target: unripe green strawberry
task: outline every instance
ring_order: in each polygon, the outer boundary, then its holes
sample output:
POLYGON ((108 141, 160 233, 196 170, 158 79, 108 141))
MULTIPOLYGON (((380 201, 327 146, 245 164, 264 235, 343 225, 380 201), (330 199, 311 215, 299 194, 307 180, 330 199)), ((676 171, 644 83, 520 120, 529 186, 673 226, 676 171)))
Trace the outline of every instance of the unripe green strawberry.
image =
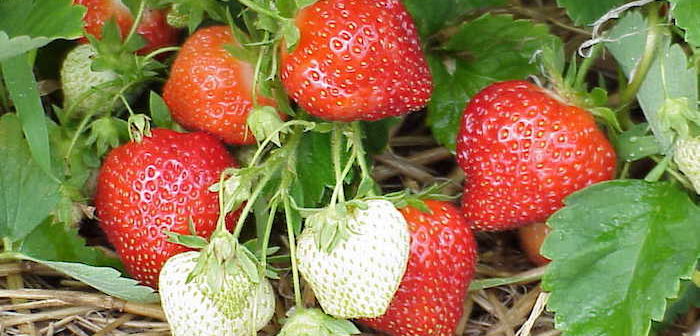
POLYGON ((351 321, 336 319, 326 314, 319 309, 304 309, 292 312, 291 316, 286 320, 282 329, 276 336, 306 336, 310 335, 317 336, 346 336, 356 334, 360 334, 360 332, 351 321))
POLYGON ((320 304, 326 313, 341 318, 377 317, 385 313, 398 287, 406 269, 409 253, 409 234, 407 222, 391 202, 384 200, 370 200, 366 202, 367 209, 349 209, 344 219, 337 216, 337 210, 333 207, 313 215, 307 221, 307 225, 299 238, 297 253, 299 270, 313 289, 320 304), (344 235, 343 239, 329 249, 325 248, 325 243, 318 244, 319 240, 329 236, 322 231, 326 225, 337 225, 340 229, 330 237, 344 235))
POLYGON ((200 252, 186 252, 172 257, 165 264, 160 274, 159 286, 163 309, 170 325, 173 336, 212 336, 216 335, 247 336, 264 327, 270 320, 274 313, 275 300, 273 290, 268 280, 263 278, 258 284, 253 283, 240 266, 227 270, 222 288, 216 291, 210 289, 206 282, 196 278, 187 284, 187 278, 197 264, 200 252))
POLYGON ((97 53, 93 46, 89 44, 84 44, 76 47, 68 53, 63 63, 60 73, 61 77, 64 100, 63 106, 65 110, 72 109, 71 115, 80 115, 88 113, 99 115, 108 113, 115 107, 112 104, 113 97, 119 92, 119 87, 115 82, 118 78, 117 72, 109 71, 93 71, 91 68, 93 60, 97 53), (112 81, 114 85, 106 84, 112 81), (88 92, 94 88, 93 92, 88 92))
POLYGON ((700 194, 700 137, 691 138, 678 141, 675 148, 675 153, 674 160, 680 169, 688 178, 692 183, 695 189, 696 193, 700 194))

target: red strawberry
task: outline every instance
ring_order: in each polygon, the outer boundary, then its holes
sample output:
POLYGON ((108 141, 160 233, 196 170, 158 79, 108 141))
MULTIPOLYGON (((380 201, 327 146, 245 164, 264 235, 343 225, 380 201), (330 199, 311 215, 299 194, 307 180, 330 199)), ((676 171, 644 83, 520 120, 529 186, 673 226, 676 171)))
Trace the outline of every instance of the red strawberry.
POLYGON ((476 265, 476 243, 472 233, 458 208, 448 202, 431 200, 424 201, 432 213, 425 213, 413 207, 407 207, 400 210, 408 224, 411 235, 410 255, 407 268, 399 288, 385 314, 377 318, 360 320, 361 323, 394 336, 449 336, 454 335, 456 326, 463 312, 463 302, 476 265))
MULTIPOLYGON (((221 137, 229 144, 251 144, 256 140, 246 125, 246 119, 252 107, 252 87, 254 70, 251 64, 233 57, 223 46, 230 44, 237 44, 228 26, 213 26, 198 30, 184 43, 171 69, 170 77, 164 87, 163 97, 170 109, 175 120, 186 128, 206 131, 221 137)), ((274 101, 258 95, 258 104, 274 106, 274 101)))
POLYGON ((296 23, 300 31, 300 39, 294 52, 282 54, 281 76, 284 86, 291 97, 308 112, 320 118, 339 121, 371 120, 400 115, 421 109, 428 101, 432 90, 431 75, 422 51, 417 31, 411 17, 400 0, 321 0, 299 11, 296 18, 296 23))
POLYGON ((540 248, 549 232, 549 227, 544 223, 533 223, 519 228, 518 235, 521 247, 530 261, 534 264, 540 266, 548 264, 551 261, 540 254, 540 248))
MULTIPOLYGON (((98 38, 101 38, 102 30, 105 23, 112 18, 115 18, 123 38, 127 35, 131 28, 134 18, 128 7, 123 4, 121 0, 74 0, 75 4, 83 5, 87 7, 87 11, 83 19, 86 22, 84 28, 86 32, 98 38)), ((178 30, 167 24, 164 12, 156 9, 146 9, 142 19, 136 31, 147 40, 147 45, 138 52, 144 54, 163 47, 177 44, 178 30)), ((88 39, 82 38, 80 42, 87 43, 88 39)))
MULTIPOLYGON (((112 150, 105 160, 99 175, 95 203, 101 227, 117 251, 129 274, 149 286, 156 287, 160 270, 167 259, 172 256, 187 250, 184 246, 166 242, 165 230, 189 235, 188 225, 191 218, 198 235, 208 237, 215 228, 219 212, 218 194, 207 190, 211 185, 219 181, 221 170, 237 165, 225 148, 215 137, 201 132, 186 134, 164 129, 154 129, 151 137, 145 137, 141 143, 131 142, 112 150)), ((227 224, 232 225, 237 215, 228 215, 227 224)))
POLYGON ((611 145, 597 126, 591 114, 580 108, 566 104, 545 90, 525 81, 507 81, 494 84, 486 88, 473 97, 464 112, 460 131, 457 138, 457 156, 459 164, 466 174, 463 199, 463 209, 467 219, 476 230, 502 230, 511 229, 535 222, 543 222, 554 212, 563 206, 562 199, 575 191, 597 182, 612 179, 615 173, 616 155, 611 145))

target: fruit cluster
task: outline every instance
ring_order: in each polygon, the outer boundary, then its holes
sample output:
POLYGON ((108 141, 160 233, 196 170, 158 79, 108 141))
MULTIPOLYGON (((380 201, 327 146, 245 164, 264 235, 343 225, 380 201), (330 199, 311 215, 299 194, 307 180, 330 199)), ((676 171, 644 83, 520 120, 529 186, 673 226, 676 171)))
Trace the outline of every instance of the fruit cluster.
POLYGON ((274 314, 275 293, 266 276, 267 241, 260 252, 237 242, 244 222, 263 187, 273 179, 282 180, 268 210, 273 218, 281 203, 290 222, 289 185, 281 161, 294 159, 294 133, 331 124, 337 183, 330 201, 323 209, 306 209, 304 229, 299 234, 287 223, 294 277, 299 273, 313 290, 323 311, 304 308, 299 301, 279 335, 340 335, 358 332, 353 325, 337 319, 350 319, 391 335, 453 335, 463 311, 463 302, 475 268, 477 249, 472 230, 508 230, 542 222, 562 206, 563 197, 592 184, 615 177, 616 154, 588 111, 566 103, 554 93, 524 81, 509 81, 490 85, 472 98, 464 111, 457 141, 457 159, 466 176, 461 208, 434 195, 375 195, 377 189, 367 173, 361 133, 349 123, 403 115, 424 108, 432 93, 431 76, 414 23, 400 0, 319 0, 299 9, 294 17, 279 24, 298 33, 282 35, 280 48, 247 50, 251 38, 232 24, 201 27, 188 36, 173 61, 161 95, 180 131, 158 128, 152 130, 128 108, 128 100, 107 102, 90 98, 137 92, 140 84, 112 85, 116 78, 135 77, 134 68, 111 70, 90 65, 97 52, 104 59, 111 59, 106 47, 109 22, 115 22, 125 46, 134 32, 144 38, 140 46, 126 50, 129 55, 145 55, 175 45, 181 32, 166 23, 166 9, 141 8, 140 21, 118 0, 75 0, 86 7, 85 28, 91 47, 77 47, 67 58, 62 74, 65 108, 86 113, 104 113, 126 107, 132 115, 128 124, 133 140, 109 151, 100 169, 95 202, 100 225, 132 277, 160 291, 163 306, 175 335, 246 335, 265 326, 274 314), (240 168, 226 146, 259 143, 253 162, 240 168), (351 168, 357 163, 363 178, 353 199, 345 200, 346 166, 351 168), (261 86, 260 71, 271 54, 273 76, 279 87, 261 86), (341 145, 353 150, 347 165, 336 151, 341 145), (286 113, 287 97, 297 106, 295 114, 286 113), (275 150, 264 150, 271 141, 280 146, 275 150), (76 70, 90 73, 75 77, 76 70))

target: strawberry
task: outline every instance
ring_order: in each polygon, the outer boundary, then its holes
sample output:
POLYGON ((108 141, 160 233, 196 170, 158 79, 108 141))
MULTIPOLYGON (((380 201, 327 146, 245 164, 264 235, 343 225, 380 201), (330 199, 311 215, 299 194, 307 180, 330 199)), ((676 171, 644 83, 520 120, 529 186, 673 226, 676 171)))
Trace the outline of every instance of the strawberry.
POLYGON ((550 260, 541 255, 540 252, 541 247, 545 239, 549 232, 549 227, 544 223, 534 223, 522 227, 518 229, 518 234, 521 247, 530 261, 534 264, 540 266, 548 264, 550 260))
POLYGON ((229 267, 220 290, 212 290, 202 278, 196 278, 188 282, 188 277, 194 270, 200 256, 200 252, 186 252, 172 257, 165 264, 159 278, 162 306, 170 325, 173 336, 201 336, 218 335, 247 336, 264 327, 274 315, 275 299, 272 287, 267 279, 260 279, 257 284, 250 279, 240 265, 229 267))
POLYGON ((336 319, 326 314, 319 309, 313 309, 293 309, 289 312, 289 316, 284 323, 283 327, 276 336, 307 336, 311 335, 318 336, 347 336, 361 333, 351 321, 336 319))
POLYGON ((308 112, 322 119, 344 121, 373 120, 400 115, 421 109, 428 102, 432 89, 431 75, 422 51, 416 27, 411 17, 399 0, 320 0, 299 11, 295 19, 300 32, 300 38, 293 52, 282 51, 281 79, 289 95, 308 112))
MULTIPOLYGON (((123 4, 121 0, 74 0, 74 3, 87 7, 87 11, 83 19, 85 23, 84 28, 86 33, 93 35, 99 39, 102 35, 102 30, 105 23, 110 19, 114 19, 118 24, 122 37, 125 37, 129 32, 134 21, 134 17, 128 7, 123 4)), ((164 11, 157 9, 151 9, 147 8, 144 12, 136 32, 146 39, 147 45, 138 52, 145 54, 160 48, 177 44, 178 30, 166 23, 166 17, 164 11)), ((81 42, 86 43, 89 41, 85 38, 81 38, 81 42)))
POLYGON ((463 312, 463 304, 469 284, 473 276, 476 262, 476 243, 472 233, 458 208, 446 201, 425 200, 429 213, 410 206, 399 210, 407 221, 411 235, 411 249, 407 268, 400 285, 386 313, 378 318, 359 320, 365 325, 394 336, 430 335, 435 336, 449 336, 454 335, 457 324, 463 312))
POLYGON ((686 175, 693 185, 696 193, 700 194, 700 137, 689 138, 678 141, 675 148, 674 160, 682 172, 686 175))
POLYGON ((375 317, 384 314, 399 285, 407 264, 409 249, 409 234, 406 221, 390 201, 382 200, 370 200, 365 202, 366 209, 356 208, 347 210, 343 217, 336 212, 336 207, 332 206, 308 218, 305 229, 299 237, 297 249, 298 268, 301 274, 311 286, 320 304, 327 314, 340 318, 375 317), (344 239, 328 249, 324 237, 344 236, 344 239), (347 226, 327 235, 329 225, 347 226))
POLYGON ((465 109, 457 141, 457 160, 466 175, 463 198, 463 210, 467 219, 475 229, 492 231, 511 229, 531 223, 544 221, 554 212, 563 206, 563 198, 570 194, 591 184, 614 178, 616 164, 616 154, 611 145, 599 129, 590 113, 580 108, 566 104, 545 90, 525 81, 506 81, 491 85, 475 95, 465 109))
POLYGON ((118 74, 111 70, 95 71, 91 69, 93 59, 96 55, 96 51, 92 45, 87 44, 76 47, 68 53, 63 63, 60 71, 64 100, 63 107, 70 110, 75 114, 82 115, 88 113, 93 113, 97 115, 108 113, 122 103, 112 98, 119 93, 118 74), (109 103, 115 100, 116 104, 109 103))
MULTIPOLYGON (((234 57, 223 47, 228 44, 238 45, 228 26, 213 26, 199 30, 187 39, 173 64, 169 78, 164 87, 163 96, 175 120, 186 128, 206 131, 223 138, 225 142, 232 144, 250 144, 256 141, 246 124, 248 115, 253 106, 252 99, 252 87, 254 70, 251 64, 234 57)), ((275 104, 273 100, 259 96, 258 104, 271 106, 275 104)))
MULTIPOLYGON (((154 129, 151 137, 145 137, 141 143, 131 142, 110 151, 99 172, 95 203, 100 225, 122 260, 128 273, 145 284, 156 288, 161 267, 169 257, 188 250, 182 246, 168 242, 164 230, 187 235, 191 221, 198 235, 208 237, 216 226, 219 211, 217 194, 208 190, 211 185, 219 181, 221 171, 237 164, 225 148, 215 137, 201 132, 186 134, 164 129, 154 129)), ((229 215, 226 222, 232 225, 237 216, 229 215)))

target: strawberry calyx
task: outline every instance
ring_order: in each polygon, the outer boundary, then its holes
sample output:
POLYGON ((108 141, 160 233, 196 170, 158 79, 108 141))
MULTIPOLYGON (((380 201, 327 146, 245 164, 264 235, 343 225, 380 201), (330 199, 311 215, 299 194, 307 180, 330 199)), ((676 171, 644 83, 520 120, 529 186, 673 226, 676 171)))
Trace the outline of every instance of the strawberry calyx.
POLYGON ((129 117, 127 121, 129 136, 131 140, 137 142, 141 142, 145 136, 150 137, 151 135, 151 131, 150 122, 151 118, 143 114, 134 114, 132 113, 129 117))
POLYGON ((359 334, 361 333, 353 323, 347 320, 335 318, 326 314, 321 310, 316 308, 312 309, 298 309, 292 308, 287 314, 287 318, 284 322, 284 326, 277 336, 304 336, 308 335, 323 336, 345 336, 359 334))
POLYGON ((398 208, 413 207, 425 213, 432 213, 431 209, 426 205, 424 201, 427 200, 452 201, 460 197, 460 195, 456 195, 452 196, 443 194, 441 192, 445 187, 454 182, 450 181, 439 184, 434 184, 420 191, 416 191, 408 189, 405 189, 397 192, 386 194, 380 197, 370 199, 384 199, 390 201, 398 208))

